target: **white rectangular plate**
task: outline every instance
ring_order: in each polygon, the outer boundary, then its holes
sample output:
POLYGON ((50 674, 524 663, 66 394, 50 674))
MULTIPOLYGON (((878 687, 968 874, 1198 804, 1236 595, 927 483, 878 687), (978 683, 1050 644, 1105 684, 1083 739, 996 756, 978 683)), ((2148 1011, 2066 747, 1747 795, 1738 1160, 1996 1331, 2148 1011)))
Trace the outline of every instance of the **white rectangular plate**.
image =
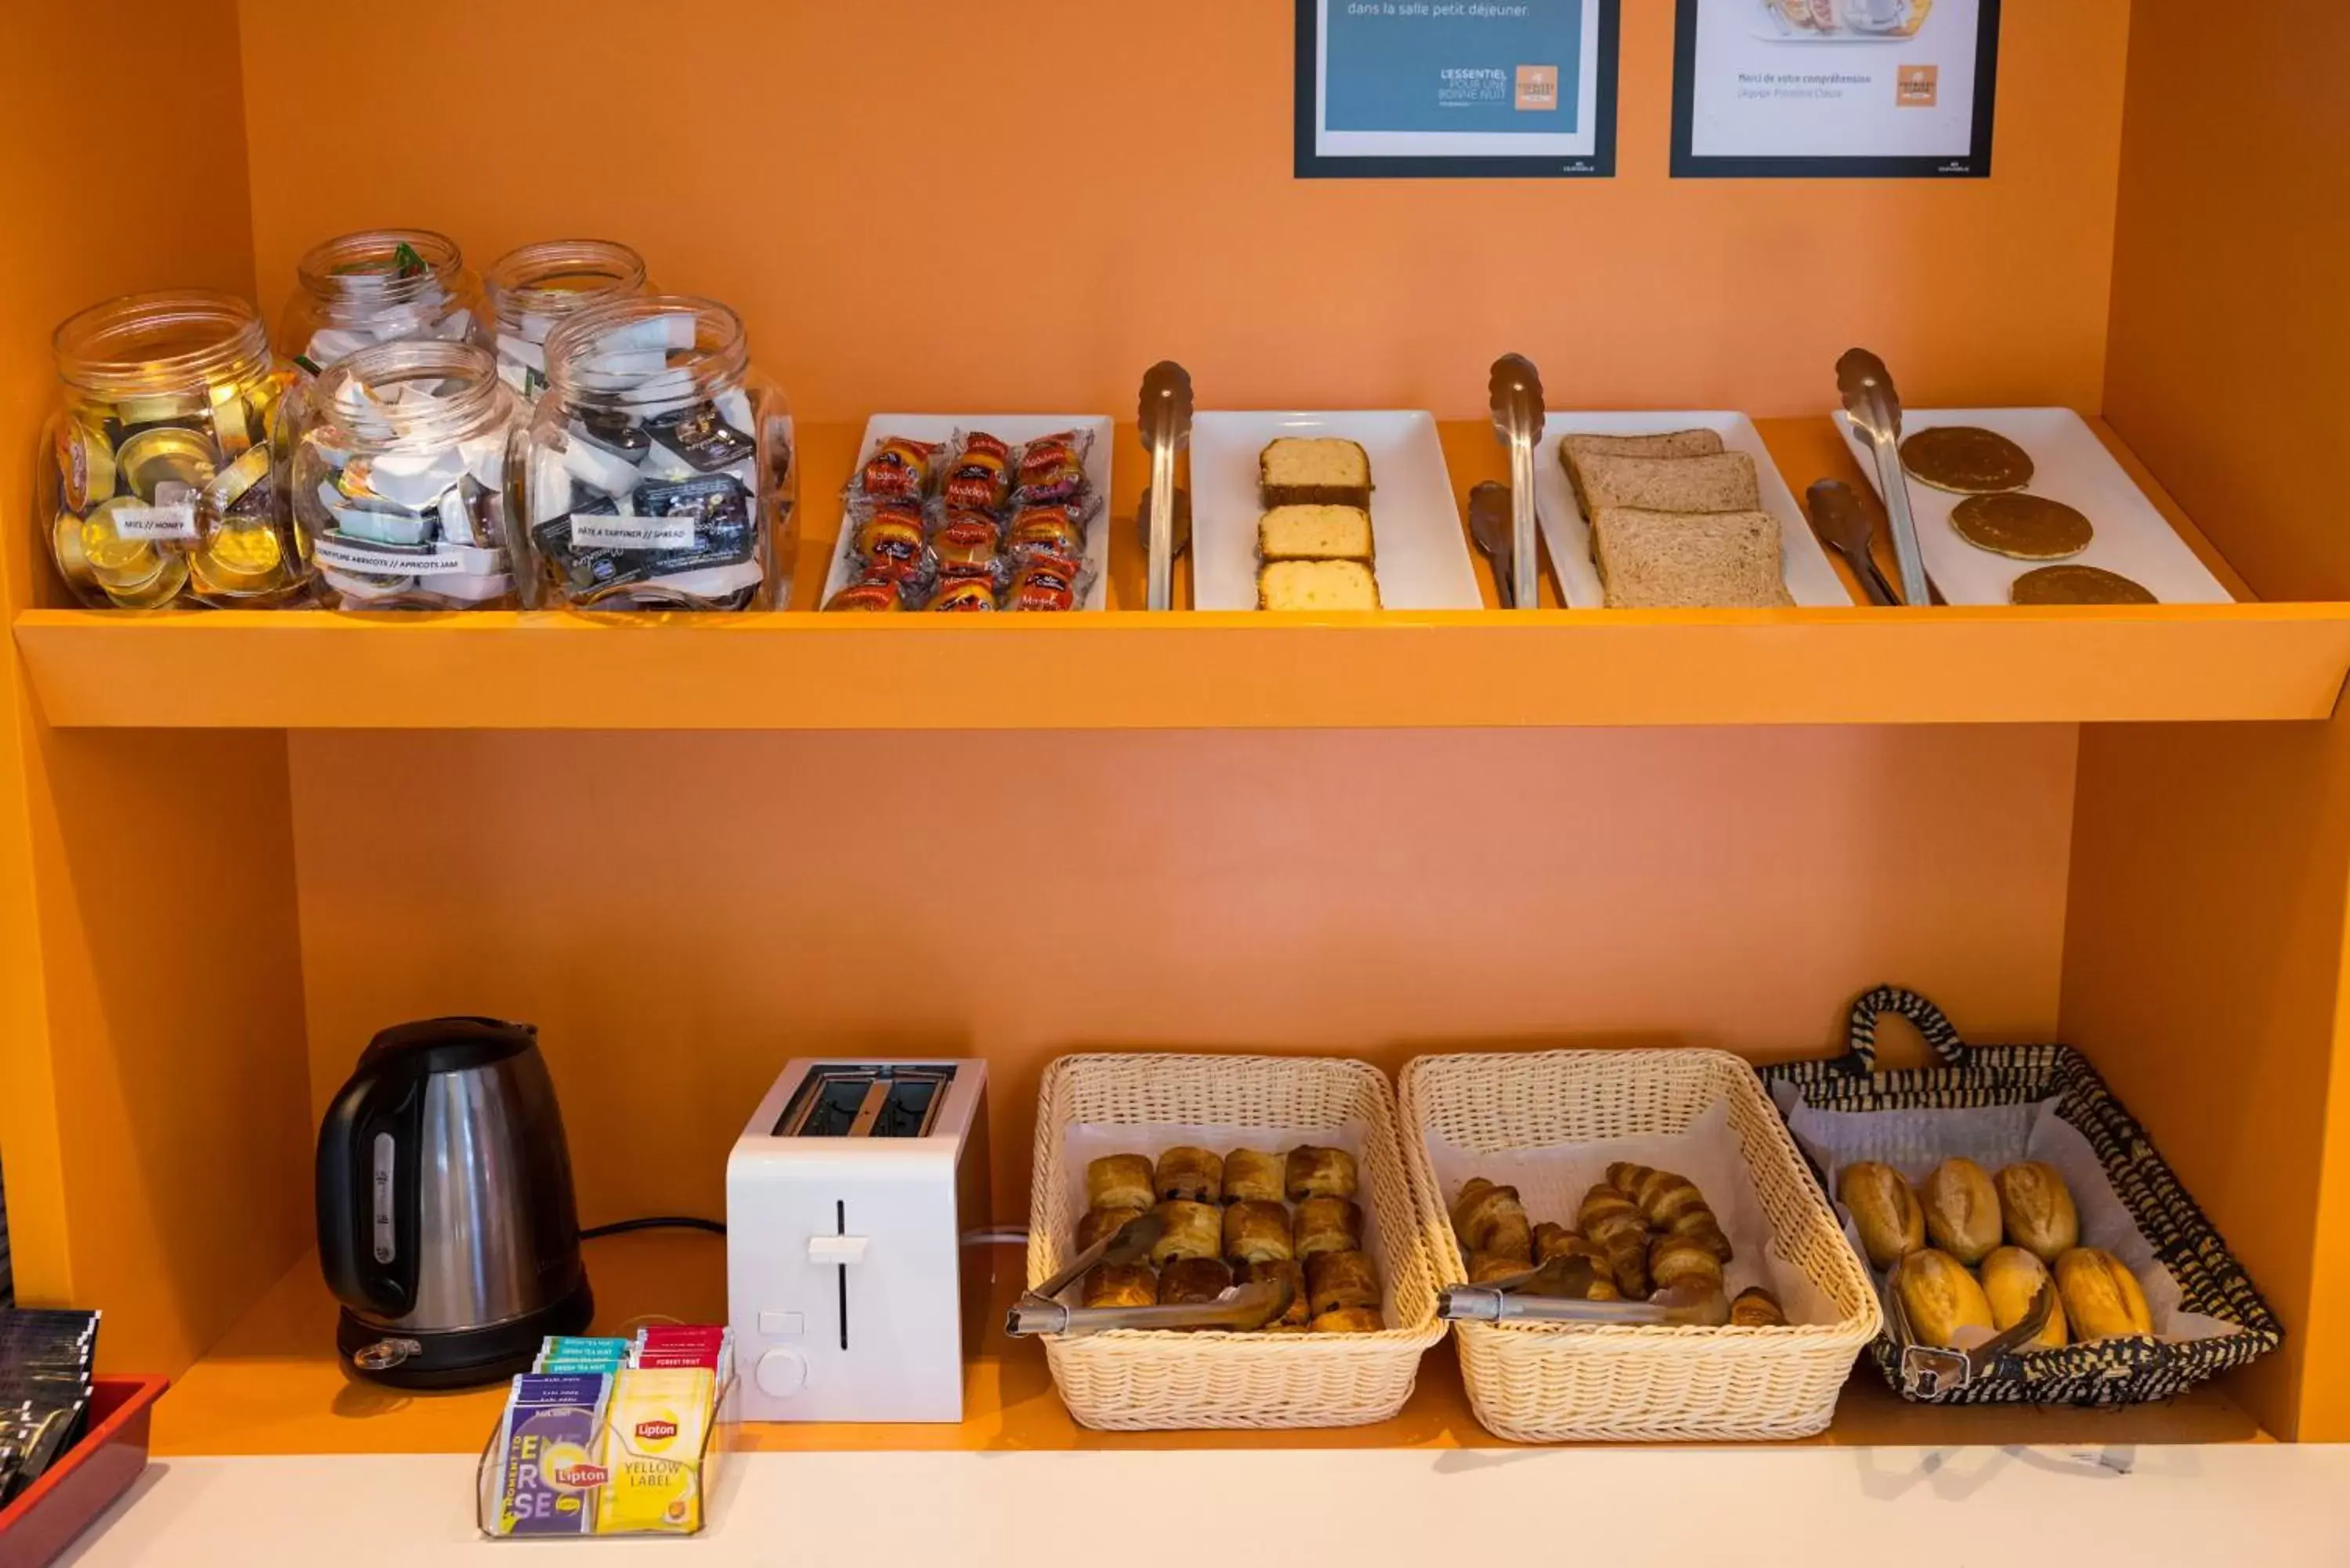
POLYGON ((1762 508, 1778 521, 1782 534, 1782 573, 1790 593, 1799 607, 1849 607, 1855 601, 1826 556, 1751 419, 1736 411, 1595 412, 1555 410, 1546 415, 1544 437, 1535 451, 1536 494, 1544 535, 1567 605, 1576 608, 1604 608, 1604 594, 1590 549, 1589 529, 1560 461, 1560 445, 1566 435, 1651 435, 1704 428, 1721 434, 1726 451, 1745 453, 1754 460, 1762 508))
MULTIPOLYGON (((2077 413, 2062 408, 1904 410, 1904 436, 1929 428, 1964 424, 1987 429, 2013 440, 2031 455, 2035 472, 2028 491, 2070 505, 2088 515, 2095 534, 2087 549, 2066 563, 2098 566, 2131 578, 2166 603, 2230 603, 2233 597, 2208 570, 2077 413)), ((1926 568, 1951 605, 2007 605, 2011 585, 2023 573, 2052 563, 2021 561, 1978 548, 1963 540, 1951 527, 1951 514, 1963 498, 1913 481, 1908 485, 1926 568)), ((1841 410, 1835 421, 1872 488, 1882 494, 1873 453, 1841 410)))
MULTIPOLYGON (((897 435, 919 441, 946 442, 957 431, 986 432, 1014 445, 1075 428, 1093 433, 1084 467, 1097 507, 1087 527, 1085 563, 1092 576, 1078 608, 1097 611, 1106 608, 1108 585, 1107 560, 1111 502, 1112 420, 1096 415, 911 414, 884 413, 869 418, 854 461, 861 464, 879 441, 897 435)), ((829 572, 819 607, 850 581, 855 562, 850 548, 851 521, 845 506, 829 572)))
POLYGON ((1384 609, 1473 609, 1484 607, 1431 413, 1423 411, 1248 412, 1218 410, 1196 415, 1191 441, 1193 603, 1200 610, 1244 610, 1257 607, 1257 524, 1263 512, 1259 491, 1259 458, 1263 447, 1281 437, 1347 439, 1360 443, 1369 457, 1374 485, 1371 503, 1376 576, 1384 609))

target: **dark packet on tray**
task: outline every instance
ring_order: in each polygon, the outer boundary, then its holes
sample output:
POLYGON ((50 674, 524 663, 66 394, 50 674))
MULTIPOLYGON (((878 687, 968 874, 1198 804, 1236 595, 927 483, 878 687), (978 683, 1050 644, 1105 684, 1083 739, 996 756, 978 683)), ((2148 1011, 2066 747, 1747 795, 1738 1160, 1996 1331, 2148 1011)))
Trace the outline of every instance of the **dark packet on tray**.
POLYGON ((714 402, 705 401, 648 419, 645 429, 651 438, 702 473, 712 473, 756 455, 755 438, 729 426, 714 402))

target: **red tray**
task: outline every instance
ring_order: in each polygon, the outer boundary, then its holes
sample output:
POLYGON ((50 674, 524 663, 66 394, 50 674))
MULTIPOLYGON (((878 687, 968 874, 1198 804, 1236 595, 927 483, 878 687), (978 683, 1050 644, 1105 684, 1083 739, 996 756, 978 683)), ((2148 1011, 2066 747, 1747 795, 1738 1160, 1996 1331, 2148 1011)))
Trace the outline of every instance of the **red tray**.
POLYGON ((40 1568, 51 1563, 137 1480, 148 1463, 151 1407, 170 1385, 164 1377, 102 1376, 94 1379, 89 1431, 30 1488, 0 1512, 0 1568, 40 1568))

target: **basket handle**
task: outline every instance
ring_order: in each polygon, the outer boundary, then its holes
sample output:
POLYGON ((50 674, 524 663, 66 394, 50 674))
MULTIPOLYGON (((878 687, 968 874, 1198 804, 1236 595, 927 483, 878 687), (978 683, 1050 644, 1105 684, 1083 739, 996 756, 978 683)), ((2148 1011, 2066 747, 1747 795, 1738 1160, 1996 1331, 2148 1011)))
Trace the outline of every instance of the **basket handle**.
POLYGON ((1968 1045, 1943 1012, 1931 1002, 1911 990, 1881 984, 1856 999, 1849 1016, 1846 1065, 1857 1075, 1875 1072, 1877 1061, 1877 1027, 1879 1016, 1889 1012, 1911 1022, 1938 1058, 1952 1067, 1963 1064, 1968 1045))

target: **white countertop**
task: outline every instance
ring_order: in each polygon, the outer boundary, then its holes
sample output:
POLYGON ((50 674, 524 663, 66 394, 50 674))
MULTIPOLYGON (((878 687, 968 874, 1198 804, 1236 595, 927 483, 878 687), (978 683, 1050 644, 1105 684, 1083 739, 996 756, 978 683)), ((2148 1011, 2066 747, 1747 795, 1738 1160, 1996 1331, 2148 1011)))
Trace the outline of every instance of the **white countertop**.
MULTIPOLYGON (((696 1542, 605 1540, 578 1547, 590 1563, 635 1551, 673 1553, 703 1564, 1012 1568, 1043 1551, 1140 1562, 1232 1558, 1251 1540, 1271 1543, 1267 1556, 1364 1567, 1497 1552, 1618 1568, 1860 1564, 1935 1568, 2019 1562, 2342 1568, 2350 1559, 2350 1447, 2238 1445, 2165 1448, 1207 1451, 1068 1453, 760 1453, 734 1456, 720 1482, 711 1530, 696 1542)), ((255 1563, 415 1568, 554 1548, 481 1540, 472 1529, 473 1458, 460 1455, 164 1459, 63 1563, 80 1567, 246 1568, 255 1563)))

